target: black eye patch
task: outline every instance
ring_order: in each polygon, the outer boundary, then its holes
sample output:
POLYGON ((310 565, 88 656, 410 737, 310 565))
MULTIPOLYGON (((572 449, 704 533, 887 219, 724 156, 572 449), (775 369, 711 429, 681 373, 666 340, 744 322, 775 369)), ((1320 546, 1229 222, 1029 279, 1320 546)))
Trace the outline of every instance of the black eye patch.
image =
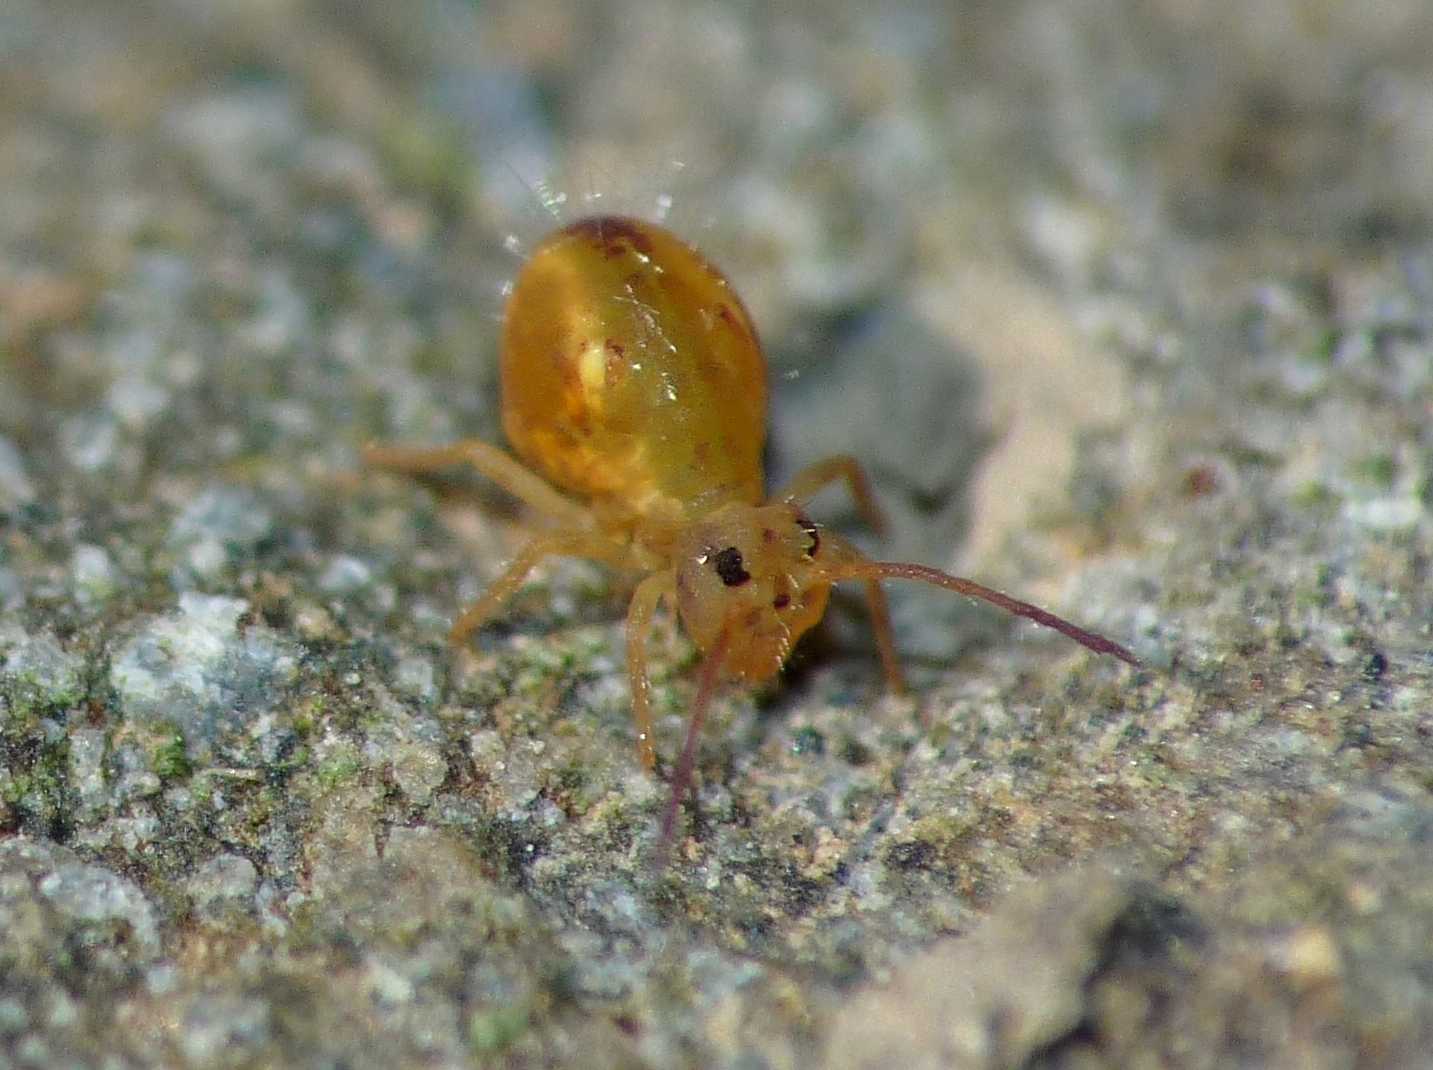
POLYGON ((713 558, 713 566, 717 574, 724 584, 730 587, 739 586, 751 580, 750 573, 745 570, 742 555, 736 547, 727 547, 716 553, 713 558))
POLYGON ((819 549, 821 543, 818 526, 803 513, 797 513, 796 520, 798 524, 808 536, 811 541, 805 552, 808 557, 814 557, 819 549))

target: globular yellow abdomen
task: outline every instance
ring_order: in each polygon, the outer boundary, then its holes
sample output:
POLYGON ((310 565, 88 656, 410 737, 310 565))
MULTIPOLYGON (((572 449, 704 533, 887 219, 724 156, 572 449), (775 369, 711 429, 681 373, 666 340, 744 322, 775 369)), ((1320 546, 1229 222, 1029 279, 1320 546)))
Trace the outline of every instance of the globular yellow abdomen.
POLYGON ((504 313, 501 350, 503 427, 516 453, 551 482, 581 498, 603 502, 642 517, 690 517, 728 501, 759 502, 763 494, 761 462, 766 416, 766 367, 757 337, 745 308, 723 275, 690 246, 661 226, 630 218, 610 216, 582 219, 551 234, 538 246, 516 279, 504 313))

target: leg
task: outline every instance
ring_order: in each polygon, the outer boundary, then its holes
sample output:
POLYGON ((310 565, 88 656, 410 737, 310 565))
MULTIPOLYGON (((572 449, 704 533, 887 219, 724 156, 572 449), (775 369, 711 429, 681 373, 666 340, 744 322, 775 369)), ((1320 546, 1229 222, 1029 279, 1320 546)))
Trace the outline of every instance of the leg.
POLYGON ((888 603, 878 580, 869 578, 864 584, 874 635, 886 678, 888 690, 897 695, 906 693, 906 683, 895 645, 888 603))
POLYGON ((503 450, 480 440, 468 439, 445 446, 429 448, 370 444, 363 449, 363 461, 371 466, 409 475, 426 475, 442 469, 466 464, 536 511, 573 527, 583 526, 587 521, 587 511, 557 491, 546 482, 503 450))
POLYGON ((450 630, 450 640, 455 644, 461 644, 478 628, 495 614, 517 590, 534 567, 545 558, 551 556, 569 556, 590 558, 610 563, 620 563, 622 559, 621 549, 605 536, 594 532, 578 531, 540 535, 530 540, 479 600, 461 614, 450 630))
POLYGON ((854 457, 840 453, 815 463, 799 471, 786 488, 775 500, 792 502, 806 500, 826 485, 839 479, 844 479, 862 517, 875 532, 880 533, 885 530, 885 520, 872 492, 863 468, 854 457))
POLYGON ((671 594, 674 575, 670 570, 645 577, 638 586, 630 602, 626 624, 626 658, 634 720, 636 724, 638 752, 642 765, 650 771, 655 763, 651 709, 651 689, 647 658, 647 644, 655 611, 663 597, 671 594))
POLYGON ((888 602, 881 586, 879 576, 863 574, 862 569, 871 564, 868 558, 850 542, 834 532, 827 532, 823 540, 820 560, 823 582, 834 583, 847 578, 861 578, 875 640, 889 691, 903 695, 906 690, 905 678, 896 649, 888 602))

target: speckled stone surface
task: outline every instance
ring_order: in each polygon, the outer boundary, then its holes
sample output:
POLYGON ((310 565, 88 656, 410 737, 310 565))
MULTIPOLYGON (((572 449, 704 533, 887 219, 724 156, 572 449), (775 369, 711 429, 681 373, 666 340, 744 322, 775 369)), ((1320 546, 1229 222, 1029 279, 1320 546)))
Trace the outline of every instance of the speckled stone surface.
MULTIPOLYGON (((0 1068, 103 1067, 1416 1067, 1433 1052, 1433 9, 1423 2, 830 4, 808 19, 774 6, 561 0, 381 4, 10 1, 0 6, 0 1068), (522 516, 474 480, 420 486, 361 470, 362 443, 497 436, 494 335, 502 288, 562 194, 564 211, 660 211, 728 270, 760 324, 773 366, 773 472, 840 448, 866 458, 893 523, 880 554, 962 569, 1129 643, 1148 664, 1136 672, 987 610, 915 591, 892 591, 913 693, 885 698, 859 602, 840 603, 776 687, 720 697, 698 754, 698 793, 666 870, 650 867, 666 786, 636 763, 622 660, 622 578, 581 562, 546 567, 467 651, 446 646, 447 625, 522 540, 522 516)), ((659 752, 670 770, 692 691, 692 648, 666 625, 654 639, 659 752)), ((814 509, 834 525, 852 519, 835 494, 814 509)))

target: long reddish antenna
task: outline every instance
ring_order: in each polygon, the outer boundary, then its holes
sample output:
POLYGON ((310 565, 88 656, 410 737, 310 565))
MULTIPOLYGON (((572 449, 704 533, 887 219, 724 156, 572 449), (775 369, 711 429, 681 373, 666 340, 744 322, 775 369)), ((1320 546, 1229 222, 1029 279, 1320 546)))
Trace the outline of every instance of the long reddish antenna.
POLYGON ((664 869, 674 833, 682 796, 691 785, 697 744, 705 718, 729 644, 729 631, 724 627, 704 658, 699 674, 698 687, 693 703, 684 745, 671 778, 671 791, 661 826, 656 850, 653 860, 653 869, 658 872, 664 869))
POLYGON ((1018 600, 969 579, 949 574, 937 569, 920 564, 858 560, 839 566, 830 573, 832 579, 856 578, 871 579, 892 578, 918 580, 993 604, 1009 612, 1060 632, 1096 653, 1113 656, 1133 666, 1139 667, 1142 663, 1131 651, 1110 639, 1082 628, 1065 619, 1032 604, 1018 600))

